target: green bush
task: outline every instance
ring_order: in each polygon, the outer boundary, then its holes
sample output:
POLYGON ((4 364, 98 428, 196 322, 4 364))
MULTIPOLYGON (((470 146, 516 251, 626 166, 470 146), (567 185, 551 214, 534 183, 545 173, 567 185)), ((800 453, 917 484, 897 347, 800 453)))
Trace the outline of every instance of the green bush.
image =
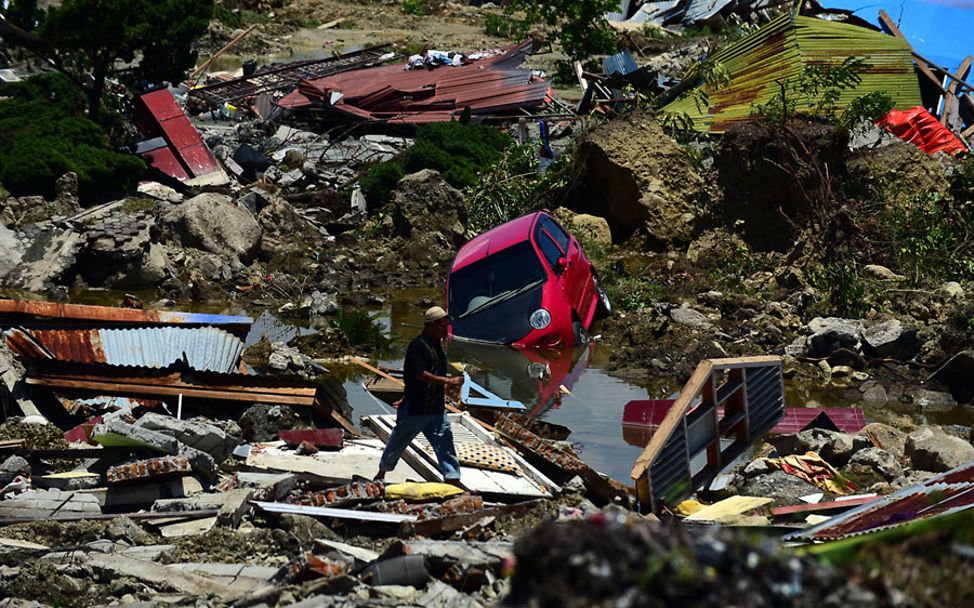
POLYGON ((145 169, 144 163, 134 155, 116 152, 110 149, 108 139, 100 126, 79 114, 85 110, 85 98, 65 77, 55 74, 43 74, 22 82, 0 87, 0 95, 10 98, 0 102, 0 140, 6 143, 0 147, 0 183, 14 195, 38 194, 51 197, 55 194, 55 180, 66 172, 73 171, 78 174, 80 196, 87 198, 103 193, 119 193, 130 189, 145 169))
POLYGON ((385 162, 372 166, 360 180, 361 189, 368 202, 377 207, 385 203, 390 192, 405 174, 404 169, 398 164, 394 162, 385 162))
MULTIPOLYGON (((468 228, 474 235, 533 210, 542 208, 569 185, 570 157, 561 156, 543 173, 538 170, 538 151, 534 145, 513 145, 506 150, 502 158, 480 173, 479 180, 467 194, 466 201, 468 212, 468 228)), ((553 209, 558 204, 550 204, 553 209)))
POLYGON ((494 127, 457 121, 424 125, 418 128, 414 145, 397 158, 374 166, 361 180, 362 190, 371 204, 378 205, 386 201, 389 192, 403 175, 426 169, 439 171, 445 181, 458 189, 476 185, 480 171, 501 159, 503 152, 513 141, 494 127))
POLYGON ((423 16, 427 14, 428 10, 427 0, 403 0, 401 7, 404 12, 416 16, 423 16))
POLYGON ((969 237, 974 231, 974 202, 967 200, 957 200, 932 192, 910 197, 903 203, 888 206, 881 213, 879 224, 885 228, 895 264, 902 273, 913 279, 924 277, 941 280, 974 280, 974 245, 969 237))
POLYGON ((365 347, 376 351, 383 352, 387 351, 392 345, 394 338, 385 334, 381 323, 372 315, 362 309, 351 309, 341 308, 331 322, 331 326, 342 332, 351 346, 365 347))

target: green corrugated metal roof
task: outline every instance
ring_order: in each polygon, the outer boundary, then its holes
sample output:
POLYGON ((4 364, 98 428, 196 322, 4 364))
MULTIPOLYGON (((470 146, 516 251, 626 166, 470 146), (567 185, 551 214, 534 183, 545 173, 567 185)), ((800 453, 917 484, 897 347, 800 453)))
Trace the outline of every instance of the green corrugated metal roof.
POLYGON ((862 57, 867 65, 860 75, 861 81, 856 87, 843 90, 836 105, 841 111, 855 98, 871 92, 884 91, 892 96, 897 108, 904 109, 921 104, 919 86, 913 67, 911 50, 906 42, 898 38, 857 26, 802 16, 785 14, 768 23, 755 32, 714 54, 711 58, 725 67, 731 79, 728 85, 714 92, 702 84, 709 98, 710 107, 701 112, 692 99, 679 99, 663 107, 664 111, 675 113, 685 112, 693 121, 695 129, 702 131, 724 132, 735 122, 749 120, 754 106, 765 104, 781 90, 776 81, 797 77, 805 65, 839 65, 849 57, 862 57))

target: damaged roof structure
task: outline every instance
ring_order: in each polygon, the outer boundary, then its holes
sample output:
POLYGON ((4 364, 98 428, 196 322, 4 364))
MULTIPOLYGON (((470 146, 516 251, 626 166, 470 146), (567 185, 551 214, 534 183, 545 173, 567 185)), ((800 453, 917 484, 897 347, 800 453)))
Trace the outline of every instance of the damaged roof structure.
POLYGON ((372 122, 415 125, 457 119, 466 108, 475 116, 517 115, 521 110, 541 110, 550 99, 550 85, 531 71, 519 67, 535 47, 531 39, 498 53, 472 54, 468 64, 457 66, 442 66, 431 69, 406 69, 399 64, 352 70, 320 78, 301 81, 296 89, 278 102, 281 107, 292 110, 312 107, 327 108, 344 117, 372 122))
POLYGON ((696 130, 723 133, 734 124, 748 121, 757 106, 768 102, 781 92, 780 83, 799 76, 804 66, 839 66, 847 59, 864 58, 858 86, 843 89, 835 103, 837 110, 842 111, 856 98, 874 91, 886 92, 892 97, 896 108, 905 109, 921 104, 920 92, 910 47, 904 40, 862 27, 787 12, 766 24, 758 30, 712 55, 710 61, 724 66, 730 78, 730 83, 715 90, 707 84, 698 84, 708 96, 708 107, 701 107, 690 97, 676 99, 663 107, 665 112, 687 114, 696 130))

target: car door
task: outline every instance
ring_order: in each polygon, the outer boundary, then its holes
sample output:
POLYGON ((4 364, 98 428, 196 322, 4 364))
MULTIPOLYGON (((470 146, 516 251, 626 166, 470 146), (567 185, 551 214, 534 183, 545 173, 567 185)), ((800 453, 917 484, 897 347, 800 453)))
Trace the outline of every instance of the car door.
POLYGON ((590 273, 590 264, 582 252, 575 239, 550 217, 544 216, 540 223, 542 234, 552 239, 562 253, 567 263, 565 268, 558 278, 567 299, 578 313, 582 320, 586 319, 591 298, 586 298, 586 288, 590 273))

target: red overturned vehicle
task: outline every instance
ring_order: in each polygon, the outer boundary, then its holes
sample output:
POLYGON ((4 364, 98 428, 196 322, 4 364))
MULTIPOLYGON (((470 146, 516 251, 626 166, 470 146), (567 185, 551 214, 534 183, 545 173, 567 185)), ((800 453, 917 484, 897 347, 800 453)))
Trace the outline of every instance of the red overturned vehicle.
POLYGON ((451 332, 454 339, 529 347, 558 348, 588 343, 590 324, 611 314, 611 304, 598 279, 597 273, 575 237, 544 212, 533 212, 498 226, 474 238, 463 246, 454 258, 447 284, 447 299, 451 322, 451 332))

